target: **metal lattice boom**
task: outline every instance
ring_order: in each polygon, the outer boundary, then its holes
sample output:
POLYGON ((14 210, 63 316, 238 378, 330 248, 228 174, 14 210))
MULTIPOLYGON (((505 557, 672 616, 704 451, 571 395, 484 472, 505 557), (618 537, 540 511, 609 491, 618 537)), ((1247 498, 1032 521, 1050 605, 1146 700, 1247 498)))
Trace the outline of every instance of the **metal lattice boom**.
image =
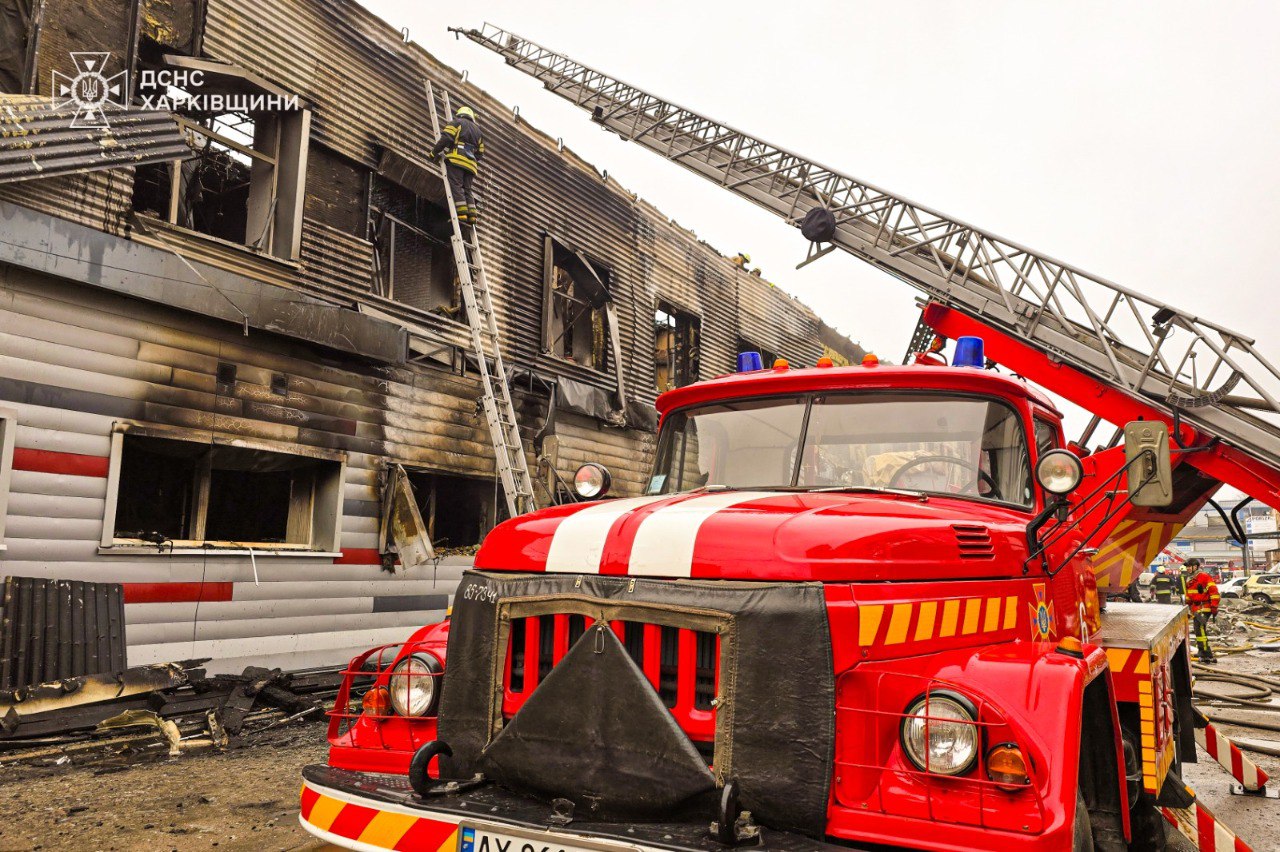
POLYGON ((839 248, 903 280, 935 300, 1020 339, 1119 390, 1135 396, 1245 450, 1274 467, 1280 465, 1280 372, 1256 350, 1253 339, 815 162, 641 90, 505 30, 487 24, 481 29, 456 31, 503 56, 510 65, 542 81, 547 89, 590 112, 598 124, 712 181, 796 225, 815 207, 834 213, 836 227, 829 243, 812 243, 807 263, 839 248))

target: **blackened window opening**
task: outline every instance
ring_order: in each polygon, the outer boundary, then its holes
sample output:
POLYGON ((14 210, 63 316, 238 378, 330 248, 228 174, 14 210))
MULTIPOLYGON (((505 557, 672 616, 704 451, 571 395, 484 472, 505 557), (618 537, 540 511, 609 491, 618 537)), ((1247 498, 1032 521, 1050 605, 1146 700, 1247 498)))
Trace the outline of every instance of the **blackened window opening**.
MULTIPOLYGON (((737 348, 738 355, 748 352, 756 352, 760 354, 762 366, 766 369, 771 368, 780 355, 777 351, 773 350, 754 344, 743 338, 739 338, 737 348)), ((731 368, 736 369, 736 364, 731 368)))
POLYGON ((477 546, 496 523, 505 516, 505 505, 499 506, 493 480, 458 476, 433 472, 409 470, 407 475, 413 487, 420 514, 427 529, 428 537, 437 548, 460 548, 477 546))
MULTIPOLYGON (((295 479, 295 471, 277 471, 261 472, 245 470, 211 469, 205 537, 210 540, 241 541, 280 543, 287 541, 289 510, 295 479)), ((298 478, 298 488, 307 488, 305 478, 298 478)))
POLYGON ((547 237, 545 243, 545 303, 548 314, 546 319, 544 349, 552 355, 601 372, 609 371, 609 324, 605 309, 609 301, 612 272, 608 267, 547 237))
POLYGON ((699 321, 697 317, 666 302, 659 301, 655 312, 654 329, 654 362, 657 391, 661 392, 692 383, 698 379, 700 355, 699 351, 700 343, 699 321))
POLYGON ((368 236, 375 248, 375 288, 380 295, 412 307, 459 319, 463 310, 452 243, 452 221, 445 204, 442 183, 439 197, 424 197, 375 174, 371 182, 368 236))
POLYGON ((186 540, 191 538, 192 504, 197 473, 195 446, 186 442, 157 439, 140 439, 125 435, 120 470, 120 484, 116 509, 115 537, 143 539, 158 537, 169 540, 186 540))
POLYGON ((341 463, 302 455, 125 433, 121 445, 113 538, 118 541, 174 542, 187 545, 200 543, 267 545, 307 548, 319 535, 327 547, 341 494, 341 463))

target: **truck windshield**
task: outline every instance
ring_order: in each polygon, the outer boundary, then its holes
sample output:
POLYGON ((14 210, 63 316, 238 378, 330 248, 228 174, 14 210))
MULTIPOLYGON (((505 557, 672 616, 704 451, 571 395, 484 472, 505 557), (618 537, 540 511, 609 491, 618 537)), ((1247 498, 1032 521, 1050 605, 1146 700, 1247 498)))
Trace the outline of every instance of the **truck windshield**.
POLYGON ((992 399, 934 393, 882 393, 876 392, 731 401, 672 412, 665 420, 659 442, 655 471, 647 492, 656 495, 710 486, 759 489, 833 489, 886 488, 985 499, 1027 507, 1033 504, 1028 447, 1023 425, 1013 407, 992 399))

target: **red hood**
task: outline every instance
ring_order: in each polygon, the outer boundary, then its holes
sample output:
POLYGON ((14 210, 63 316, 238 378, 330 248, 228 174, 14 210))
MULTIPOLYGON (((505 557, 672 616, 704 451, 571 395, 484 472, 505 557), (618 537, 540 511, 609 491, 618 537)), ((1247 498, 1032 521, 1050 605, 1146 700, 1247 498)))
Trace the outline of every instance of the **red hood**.
POLYGON ((916 498, 882 494, 715 491, 656 497, 644 497, 556 507, 507 521, 489 534, 475 561, 478 569, 794 581, 855 581, 953 579, 1020 576, 1027 551, 1024 532, 1029 515, 1005 508, 946 497, 916 498))

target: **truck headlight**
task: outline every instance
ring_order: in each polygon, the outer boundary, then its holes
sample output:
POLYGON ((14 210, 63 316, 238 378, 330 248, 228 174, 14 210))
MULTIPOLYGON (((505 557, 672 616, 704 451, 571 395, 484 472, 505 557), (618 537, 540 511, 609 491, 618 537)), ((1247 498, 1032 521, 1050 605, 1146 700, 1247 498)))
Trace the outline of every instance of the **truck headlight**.
POLYGON ((901 739, 904 751, 913 765, 924 771, 951 776, 963 774, 973 767, 979 751, 979 735, 973 703, 957 693, 948 691, 934 691, 920 696, 911 703, 902 722, 901 739))
POLYGON ((436 658, 424 653, 418 653, 402 659, 393 669, 389 679, 390 702, 396 713, 403 716, 424 716, 429 714, 435 706, 438 691, 437 680, 442 669, 436 658))

